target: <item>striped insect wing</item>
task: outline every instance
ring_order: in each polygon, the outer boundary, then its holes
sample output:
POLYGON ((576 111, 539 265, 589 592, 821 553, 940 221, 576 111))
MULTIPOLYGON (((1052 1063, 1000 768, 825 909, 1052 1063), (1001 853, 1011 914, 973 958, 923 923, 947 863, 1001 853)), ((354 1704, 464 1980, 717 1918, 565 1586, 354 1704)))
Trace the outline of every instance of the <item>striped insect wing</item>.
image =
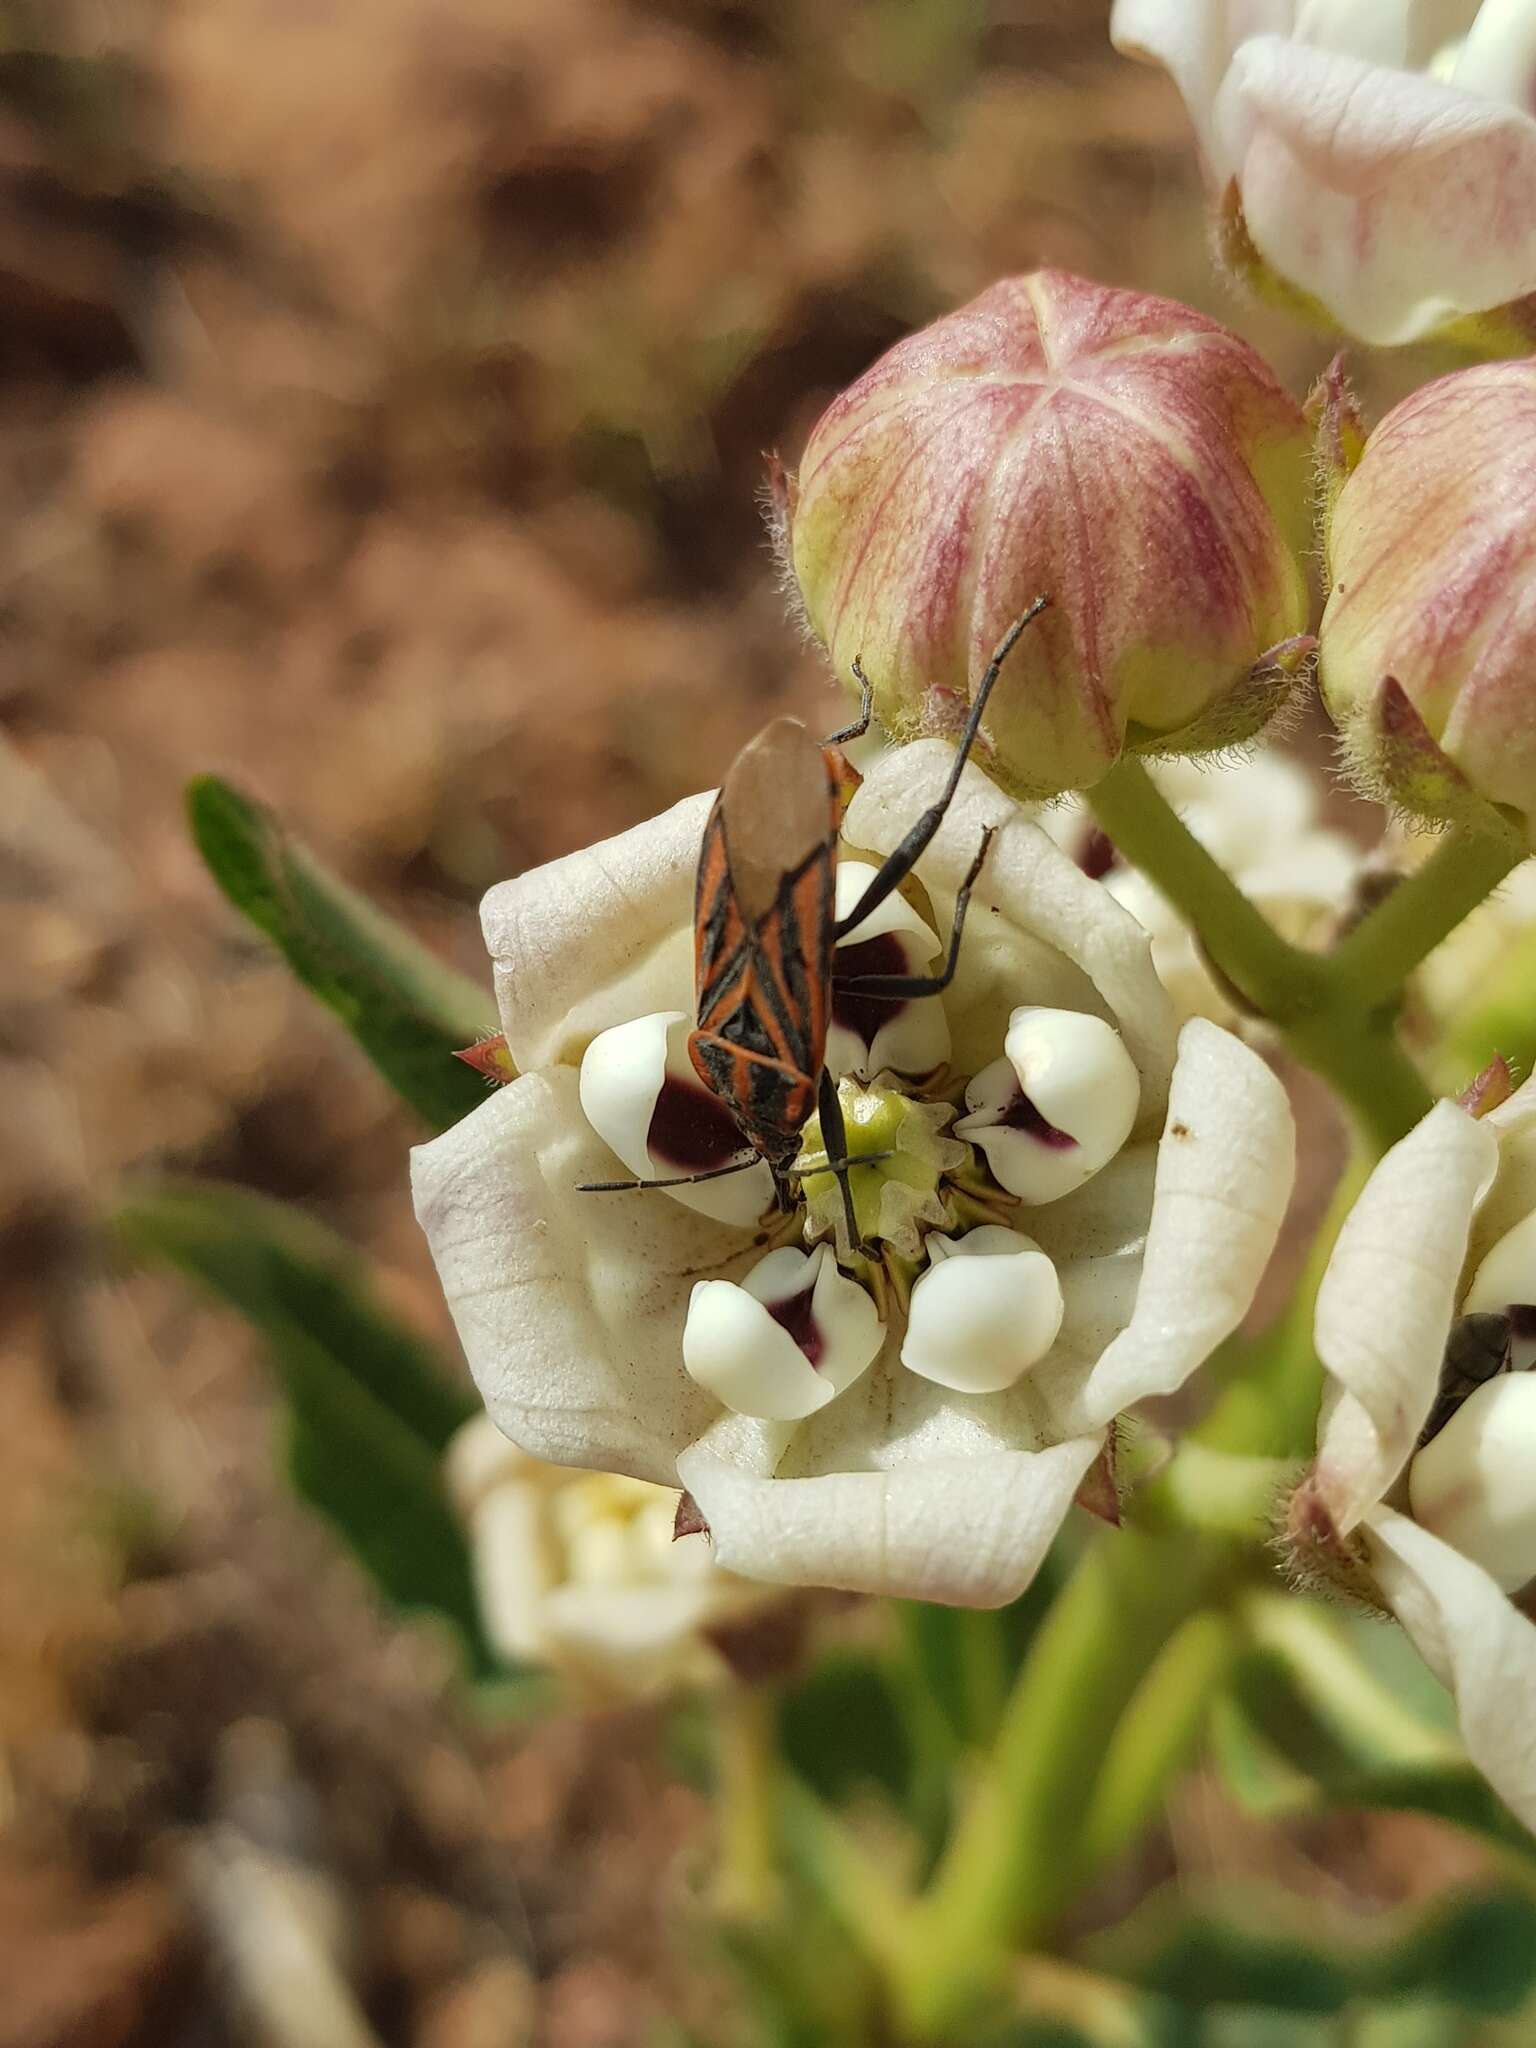
POLYGON ((833 764, 798 723, 784 718, 770 725, 736 757, 705 828, 696 894, 696 983, 698 1027, 692 1056, 712 1087, 730 1101, 744 1129, 760 1144, 775 1133, 769 1152, 782 1152, 790 1134, 808 1114, 823 1057, 830 1007, 838 794, 833 764))

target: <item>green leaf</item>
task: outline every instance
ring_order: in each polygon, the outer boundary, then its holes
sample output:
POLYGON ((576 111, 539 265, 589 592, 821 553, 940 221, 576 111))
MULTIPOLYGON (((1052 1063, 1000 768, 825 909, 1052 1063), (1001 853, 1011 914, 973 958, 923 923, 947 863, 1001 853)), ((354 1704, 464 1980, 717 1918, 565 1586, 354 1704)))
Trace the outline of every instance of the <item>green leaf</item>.
POLYGON ((1222 1730, 1224 1760, 1251 1792, 1267 1758, 1271 1813, 1345 1806, 1425 1813, 1472 1832, 1529 1862, 1536 1859, 1536 1840, 1472 1767, 1454 1736, 1454 1705, 1398 1630, 1375 1621, 1342 1621, 1304 1602, 1267 1596, 1249 1603, 1248 1615, 1257 1640, 1235 1668, 1230 1705, 1233 1717, 1222 1730), (1287 1800, 1284 1776, 1288 1771, 1294 1796, 1287 1800))
POLYGON ((454 1623, 482 1674, 498 1668, 482 1637, 467 1545, 442 1489, 439 1458, 448 1440, 479 1404, 451 1384, 430 1348, 385 1310, 370 1291, 355 1255, 328 1232, 288 1207, 235 1188, 200 1182, 163 1188, 126 1205, 113 1220, 117 1236, 136 1256, 169 1262, 250 1321, 263 1336, 286 1409, 289 1469, 295 1488, 340 1532, 388 1599, 403 1610, 434 1610, 454 1623))
POLYGON ((905 1796, 913 1765, 911 1744, 888 1678, 874 1659, 851 1652, 831 1651, 825 1654, 785 1695, 780 1706, 780 1740, 785 1759, 825 1801, 841 1806, 857 1791, 877 1786, 897 1802, 905 1796))
POLYGON ((203 775, 189 784, 186 801, 193 838, 211 874, 230 902, 278 948, 300 981, 338 1015, 387 1082, 436 1130, 448 1127, 484 1101, 485 1083, 452 1055, 496 1027, 494 1008, 482 990, 440 962, 414 938, 328 870, 288 832, 269 810, 219 778, 203 775))
POLYGON ((1487 2016, 1513 2014, 1536 1986, 1536 1902, 1527 1891, 1485 1885, 1408 1918, 1396 1914, 1339 1938, 1337 1919, 1293 1899, 1255 1896, 1242 1911, 1225 1899, 1219 1907, 1190 1909, 1187 1896, 1168 1888, 1122 1926, 1088 1944, 1089 1960, 1142 1989, 1199 2011, 1225 2006, 1316 2016, 1339 2012, 1357 2002, 1394 2004, 1428 1999, 1487 2016))

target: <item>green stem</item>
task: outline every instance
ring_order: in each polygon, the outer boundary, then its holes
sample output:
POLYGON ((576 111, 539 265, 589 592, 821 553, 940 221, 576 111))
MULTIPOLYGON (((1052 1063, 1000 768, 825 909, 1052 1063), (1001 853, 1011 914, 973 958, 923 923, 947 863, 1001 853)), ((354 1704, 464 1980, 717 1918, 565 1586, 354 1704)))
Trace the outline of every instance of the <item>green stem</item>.
MULTIPOLYGON (((1092 1544, 1049 1612, 1014 1685, 997 1737, 903 1950, 896 1988, 909 2037, 943 2041, 996 1980, 1010 1950, 1038 1936, 1086 1876, 1080 1845, 1104 1756, 1126 1709, 1164 1646, 1190 1616, 1223 1599, 1240 1570, 1241 1554, 1215 1540, 1169 1540, 1126 1529, 1092 1544)), ((1202 1660, 1214 1686, 1220 1660, 1202 1660)), ((1141 1802, 1151 1796, 1145 1779, 1137 1787, 1141 1802)))
POLYGON ((1321 959, 1293 947, 1278 934, 1180 818, 1137 758, 1128 754, 1085 795, 1096 817, 1122 857, 1145 872, 1196 933, 1219 972, 1252 1009, 1282 1026, 1320 1006, 1327 972, 1321 959))
POLYGON ((723 1917, 754 1920, 769 1917, 779 1903, 777 1824, 777 1723, 774 1697, 765 1687, 731 1683, 715 1699, 716 1765, 715 1807, 720 1840, 716 1899, 723 1917))
POLYGON ((1126 755, 1087 795, 1098 821, 1126 859, 1143 870, 1197 933, 1208 959, 1239 1000, 1274 1024, 1298 1059, 1326 1078, 1349 1106, 1378 1153, 1391 1145, 1428 1111, 1434 1097, 1392 1034, 1390 1016, 1379 1014, 1386 992, 1375 992, 1368 1004, 1335 971, 1333 961, 1292 947, 1271 926, 1184 824, 1137 759, 1126 755))
POLYGON ((1329 960, 1329 972, 1337 990, 1365 1008, 1392 1001, 1407 977, 1524 858, 1526 850, 1512 829, 1507 835, 1464 833, 1448 838, 1417 872, 1405 879, 1336 949, 1329 960))

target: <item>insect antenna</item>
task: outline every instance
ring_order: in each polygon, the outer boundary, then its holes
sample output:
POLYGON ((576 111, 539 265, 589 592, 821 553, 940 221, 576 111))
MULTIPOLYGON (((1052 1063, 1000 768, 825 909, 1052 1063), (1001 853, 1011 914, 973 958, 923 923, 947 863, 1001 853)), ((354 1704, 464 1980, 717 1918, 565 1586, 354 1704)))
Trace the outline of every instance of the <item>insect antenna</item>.
MULTIPOLYGON (((744 1171, 762 1162, 756 1152, 725 1164, 679 1176, 655 1179, 633 1179, 576 1184, 576 1192, 616 1192, 671 1188, 715 1180, 744 1171)), ((803 1178, 808 1175, 829 1172, 845 1177, 850 1168, 877 1164, 895 1155, 889 1151, 830 1158, 804 1168, 789 1167, 782 1169, 785 1178, 803 1178)))
POLYGON ((986 710, 988 700, 1006 660, 1026 628, 1051 602, 1043 595, 1037 598, 1004 634, 980 680, 942 793, 920 816, 885 860, 856 904, 835 926, 835 937, 840 941, 878 907, 905 879, 938 830, 955 794, 986 710))

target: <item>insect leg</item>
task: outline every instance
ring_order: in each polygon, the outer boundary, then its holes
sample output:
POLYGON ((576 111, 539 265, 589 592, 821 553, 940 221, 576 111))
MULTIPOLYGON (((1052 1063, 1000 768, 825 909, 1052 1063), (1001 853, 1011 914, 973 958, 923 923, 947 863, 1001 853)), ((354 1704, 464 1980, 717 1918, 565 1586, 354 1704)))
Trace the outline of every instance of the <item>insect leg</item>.
POLYGON ((679 1176, 649 1180, 638 1179, 577 1184, 576 1192, 611 1192, 644 1189, 664 1189, 710 1181, 745 1171, 761 1162, 755 1152, 722 1165, 679 1176))
POLYGON ((822 746, 834 746, 865 736, 872 721, 872 704, 873 688, 863 669, 860 658, 856 656, 852 663, 852 671, 862 690, 861 708, 856 720, 822 740, 822 746))
POLYGON ((887 997, 893 1000, 907 1000, 939 993, 949 986, 955 973, 971 893, 984 862, 996 829, 989 826, 984 832, 977 853, 957 893, 946 963, 939 973, 926 976, 881 975, 841 976, 834 974, 834 988, 841 992, 887 997))
POLYGON ((1005 633, 978 685, 945 787, 937 801, 926 809, 884 861, 853 909, 836 923, 834 937, 840 939, 855 928, 905 880, 939 828, 956 791, 1002 665, 1027 626, 1046 608, 1050 600, 1043 596, 1036 599, 1005 633))
POLYGON ((829 1164, 837 1179, 847 1222, 851 1252, 863 1252, 865 1248, 858 1224, 848 1171, 846 1130, 836 1083, 829 1069, 822 1068, 818 1089, 818 1109, 823 1140, 829 1156, 829 1164))

